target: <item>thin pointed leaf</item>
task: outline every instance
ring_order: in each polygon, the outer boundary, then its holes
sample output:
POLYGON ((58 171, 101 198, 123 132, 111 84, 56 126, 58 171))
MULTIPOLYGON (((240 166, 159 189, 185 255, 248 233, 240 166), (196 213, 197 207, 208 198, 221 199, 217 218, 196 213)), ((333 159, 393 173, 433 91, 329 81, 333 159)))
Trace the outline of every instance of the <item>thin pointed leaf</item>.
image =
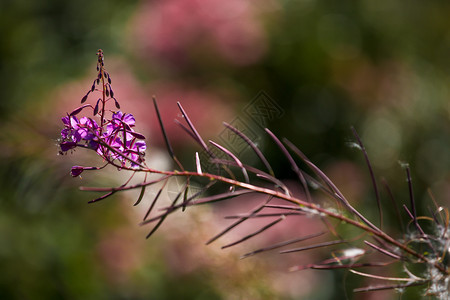
POLYGON ((230 151, 224 147, 210 140, 209 142, 216 147, 232 158, 237 164, 241 169, 245 179, 246 184, 247 183, 249 183, 249 179, 248 174, 245 168, 240 160, 230 151))
POLYGON ((176 119, 173 121, 182 128, 187 134, 191 136, 193 140, 199 144, 201 144, 201 143, 195 135, 183 124, 178 120, 176 119))
POLYGON ((197 151, 195 154, 196 161, 196 165, 197 173, 201 175, 203 174, 201 167, 201 164, 200 159, 197 151))
POLYGON ((133 206, 137 206, 141 201, 142 200, 145 193, 146 186, 142 186, 140 194, 137 200, 133 205, 133 206))
POLYGON ((387 250, 377 246, 365 240, 364 243, 365 243, 376 250, 392 258, 397 259, 402 259, 402 257, 387 250))
MULTIPOLYGON (((253 191, 244 189, 242 190, 227 192, 215 195, 202 198, 199 199, 194 201, 190 201, 190 202, 186 204, 187 206, 198 205, 206 204, 225 200, 239 196, 244 194, 253 193, 253 191)), ((180 204, 180 205, 175 206, 175 208, 179 208, 184 204, 180 204)), ((170 208, 171 207, 166 207, 165 210, 170 208)))
MULTIPOLYGON (((153 228, 146 237, 146 239, 147 239, 155 233, 156 231, 164 221, 169 214, 171 212, 168 210, 165 215, 162 216, 159 221, 153 228)), ((187 185, 186 184, 183 188, 177 195, 173 201, 171 205, 172 207, 175 206, 176 202, 177 202, 181 195, 187 187, 187 185)))
POLYGON ((400 212, 397 201, 396 202, 393 194, 387 182, 383 177, 382 179, 382 183, 386 190, 388 194, 390 200, 395 210, 399 224, 401 227, 403 233, 405 229, 405 226, 402 218, 400 212))
POLYGON ((407 164, 403 164, 403 166, 406 170, 408 185, 409 194, 410 198, 412 214, 414 224, 419 231, 423 234, 425 234, 424 233, 418 222, 417 217, 417 212, 416 207, 413 190, 412 184, 412 180, 409 165, 407 164))
POLYGON ((264 207, 270 208, 281 209, 285 209, 298 211, 302 211, 303 209, 303 208, 298 206, 284 205, 267 205, 264 207))
POLYGON ((351 126, 351 129, 360 147, 365 159, 367 167, 368 167, 374 191, 378 209, 380 222, 380 229, 382 229, 383 219, 383 212, 382 212, 380 196, 379 191, 375 177, 367 152, 355 128, 351 126))
POLYGON ((103 200, 112 195, 117 191, 112 191, 104 195, 93 200, 88 201, 88 203, 92 203, 97 202, 103 200))
POLYGON ((146 221, 147 218, 150 214, 154 207, 162 192, 164 188, 165 184, 164 185, 161 189, 160 187, 160 189, 156 195, 152 202, 143 219, 143 221, 146 221))
POLYGON ((258 230, 253 233, 246 236, 236 241, 221 247, 223 249, 236 245, 245 241, 261 233, 275 225, 285 219, 285 216, 281 216, 281 217, 274 221, 270 223, 258 230))
POLYGON ((174 152, 167 135, 166 132, 159 110, 156 99, 153 95, 153 102, 155 110, 160 126, 161 131, 168 151, 170 156, 173 158, 175 157, 174 152))
POLYGON ((376 279, 391 281, 403 281, 407 282, 416 281, 418 280, 414 278, 405 278, 393 277, 381 276, 367 273, 361 272, 354 270, 350 269, 349 271, 355 274, 365 277, 376 279))
POLYGON ((147 186, 155 184, 170 177, 170 175, 166 175, 153 180, 148 182, 140 183, 135 185, 129 186, 124 186, 112 188, 94 187, 85 187, 83 186, 79 188, 80 190, 85 191, 107 192, 110 191, 110 192, 114 192, 128 190, 139 188, 143 186, 147 186))
MULTIPOLYGON (((143 221, 139 225, 141 226, 155 221, 160 219, 166 215, 173 212, 187 204, 194 199, 211 187, 215 182, 211 182, 202 189, 193 195, 189 197, 186 201, 188 203, 184 204, 184 203, 177 205, 170 206, 162 209, 167 211, 157 216, 147 220, 146 219, 150 212, 147 212, 146 216, 143 221)), ((152 204, 151 208, 153 208, 154 204, 152 204)), ((154 201, 155 202, 156 198, 154 201)), ((151 210, 150 208, 149 211, 151 210)))
POLYGON ((256 176, 267 180, 273 183, 277 186, 281 188, 285 193, 286 195, 291 196, 289 190, 286 185, 284 185, 281 181, 274 177, 265 175, 266 174, 258 174, 257 172, 256 176))
POLYGON ((274 141, 283 153, 284 155, 288 160, 290 164, 292 169, 296 174, 302 185, 308 202, 312 202, 311 196, 305 178, 302 173, 295 161, 286 148, 281 142, 270 130, 266 128, 265 130, 274 141))
POLYGON ((341 201, 347 208, 349 210, 359 218, 363 222, 374 230, 379 232, 382 231, 372 223, 353 207, 343 195, 340 191, 330 179, 316 166, 294 145, 287 139, 283 139, 284 143, 286 143, 290 149, 300 157, 301 157, 306 164, 329 186, 331 190, 335 192, 335 198, 341 201))
MULTIPOLYGON (((237 226, 242 223, 250 217, 244 217, 242 218, 229 226, 206 242, 206 246, 210 244, 228 232, 237 226)), ((250 216, 255 214, 262 210, 265 206, 272 198, 273 197, 269 197, 264 203, 253 210, 250 214, 250 216)))
POLYGON ((225 122, 224 121, 223 125, 232 131, 236 134, 248 144, 266 167, 270 174, 270 175, 275 176, 272 168, 267 160, 261 151, 254 142, 249 139, 246 135, 236 128, 225 122))
POLYGON ((241 256, 241 259, 243 259, 256 254, 264 252, 283 247, 289 245, 299 242, 300 242, 317 237, 322 235, 326 233, 324 232, 320 232, 318 233, 309 235, 304 237, 293 239, 275 244, 273 245, 258 249, 251 252, 245 254, 241 256))
POLYGON ((292 216, 303 216, 307 213, 301 212, 284 212, 282 213, 269 213, 253 214, 255 215, 249 214, 244 214, 225 216, 224 219, 237 219, 248 218, 246 219, 253 218, 261 218, 274 217, 287 216, 285 217, 292 216))
POLYGON ((285 254, 287 253, 298 252, 313 249, 325 247, 334 245, 339 244, 345 243, 348 241, 340 240, 335 240, 337 241, 333 241, 325 242, 313 245, 297 248, 285 250, 278 252, 281 254, 285 254))
POLYGON ((357 293, 362 292, 369 292, 385 290, 392 289, 401 289, 410 287, 415 286, 419 286, 428 283, 428 281, 422 281, 420 282, 411 283, 392 285, 386 285, 370 286, 359 288, 353 289, 353 292, 357 293))
POLYGON ((188 195, 189 187, 190 177, 187 177, 186 180, 186 188, 184 192, 183 198, 183 202, 182 211, 184 212, 186 208, 186 206, 188 202, 188 195))
POLYGON ((188 124, 192 132, 199 142, 203 148, 203 150, 204 148, 207 152, 209 149, 206 144, 201 137, 191 121, 183 108, 180 102, 177 102, 177 104, 184 118, 188 124))
POLYGON ((353 268, 351 269, 357 268, 376 267, 382 267, 386 266, 386 263, 362 263, 356 264, 353 263, 349 264, 344 264, 324 265, 316 264, 308 267, 311 269, 320 270, 343 269, 348 269, 353 268))

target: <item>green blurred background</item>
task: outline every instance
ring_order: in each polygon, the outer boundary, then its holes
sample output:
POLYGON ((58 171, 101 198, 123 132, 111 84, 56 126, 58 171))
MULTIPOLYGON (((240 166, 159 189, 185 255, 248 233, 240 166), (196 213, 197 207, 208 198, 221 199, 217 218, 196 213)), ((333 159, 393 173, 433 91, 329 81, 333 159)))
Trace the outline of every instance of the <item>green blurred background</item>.
MULTIPOLYGON (((372 218, 376 218, 374 198, 362 154, 347 144, 354 140, 349 126, 354 126, 365 143, 377 176, 387 180, 399 204, 409 203, 405 173, 398 161, 410 162, 416 199, 421 212, 427 214, 434 207, 427 192, 428 187, 441 205, 448 205, 450 193, 450 122, 450 17, 450 2, 437 0, 425 1, 235 0, 104 1, 4 0, 0 2, 0 266, 0 299, 338 299, 354 286, 342 282, 343 273, 302 273, 286 274, 276 268, 284 258, 278 256, 270 265, 258 260, 238 261, 240 252, 220 251, 219 247, 202 245, 212 233, 205 228, 205 222, 214 222, 213 213, 205 208, 206 219, 196 215, 183 221, 193 227, 187 230, 175 221, 151 240, 144 240, 147 229, 137 226, 143 212, 131 208, 132 200, 124 194, 95 205, 86 204, 94 195, 78 191, 77 186, 118 184, 114 178, 87 176, 82 180, 70 178, 68 172, 79 154, 58 157, 56 143, 61 126, 60 117, 77 105, 95 77, 96 50, 102 47, 116 94, 125 110, 136 115, 139 129, 149 137, 147 143, 156 160, 166 160, 151 101, 155 94, 177 151, 183 160, 192 162, 195 146, 171 121, 177 114, 175 101, 180 101, 207 138, 221 138, 221 121, 242 120, 264 150, 280 178, 287 180, 295 177, 285 159, 263 135, 261 127, 245 113, 261 91, 279 106, 281 112, 265 124, 280 137, 287 137, 334 179, 348 198, 372 218)), ((393 212, 386 208, 386 226, 397 226, 393 212)), ((384 206, 391 207, 383 190, 384 206)))

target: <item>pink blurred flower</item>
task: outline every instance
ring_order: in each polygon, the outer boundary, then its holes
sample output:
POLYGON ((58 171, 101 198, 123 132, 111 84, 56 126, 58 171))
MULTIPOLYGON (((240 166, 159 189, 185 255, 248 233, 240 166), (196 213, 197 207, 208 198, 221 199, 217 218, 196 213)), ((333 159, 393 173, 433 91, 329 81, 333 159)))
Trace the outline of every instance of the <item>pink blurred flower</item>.
POLYGON ((191 51, 196 48, 205 46, 212 49, 211 57, 215 56, 214 51, 229 63, 240 65, 247 65, 257 62, 264 54, 267 46, 265 34, 257 15, 259 5, 253 4, 249 1, 243 0, 231 0, 227 1, 211 0, 167 0, 165 1, 148 1, 143 4, 134 22, 135 32, 134 40, 138 43, 139 50, 145 57, 152 56, 178 66, 187 60, 191 51))

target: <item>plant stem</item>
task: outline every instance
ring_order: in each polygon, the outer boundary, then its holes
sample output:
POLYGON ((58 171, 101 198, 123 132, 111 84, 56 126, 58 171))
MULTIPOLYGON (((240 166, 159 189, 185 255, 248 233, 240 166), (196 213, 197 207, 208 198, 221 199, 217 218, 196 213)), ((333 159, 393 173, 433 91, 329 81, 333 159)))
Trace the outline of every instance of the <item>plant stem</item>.
POLYGON ((296 204, 302 207, 306 207, 319 213, 352 225, 362 230, 370 233, 401 249, 405 252, 429 264, 431 264, 444 274, 449 275, 449 273, 444 266, 436 262, 432 263, 429 259, 396 240, 384 232, 377 228, 375 229, 362 223, 338 213, 328 210, 310 202, 305 201, 275 190, 257 186, 247 183, 242 182, 218 175, 206 173, 201 173, 186 171, 161 171, 148 168, 141 171, 152 173, 173 176, 184 176, 189 177, 191 176, 208 178, 214 180, 226 183, 256 192, 268 195, 285 200, 291 203, 296 204))

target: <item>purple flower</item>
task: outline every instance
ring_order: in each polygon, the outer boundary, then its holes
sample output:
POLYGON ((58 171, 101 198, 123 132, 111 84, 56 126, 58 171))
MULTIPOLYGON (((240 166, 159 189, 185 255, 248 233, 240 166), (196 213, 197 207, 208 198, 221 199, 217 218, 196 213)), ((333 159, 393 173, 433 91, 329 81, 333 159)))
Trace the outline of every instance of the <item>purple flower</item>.
MULTIPOLYGON (((105 122, 106 127, 100 128, 95 121, 90 118, 86 117, 79 119, 74 115, 69 115, 61 119, 65 127, 61 130, 61 142, 60 144, 61 152, 66 152, 79 146, 87 147, 96 151, 96 153, 108 161, 118 160, 123 167, 128 164, 132 167, 137 167, 142 163, 146 148, 145 137, 141 134, 134 131, 135 119, 132 114, 124 113, 119 111, 112 114, 111 119, 105 122)), ((77 166, 72 167, 71 175, 75 177, 81 174, 85 168, 77 166)))
POLYGON ((87 146, 90 148, 96 149, 96 143, 92 141, 95 139, 99 132, 99 127, 97 123, 93 120, 89 118, 84 117, 79 120, 76 116, 67 116, 62 118, 62 121, 65 127, 61 132, 61 138, 62 142, 60 143, 61 151, 65 152, 76 147, 79 142, 85 141, 87 146))
POLYGON ((121 124, 122 122, 124 123, 131 127, 134 127, 135 125, 135 119, 133 115, 131 114, 124 114, 120 111, 117 112, 112 115, 112 119, 115 121, 119 121, 121 124))

